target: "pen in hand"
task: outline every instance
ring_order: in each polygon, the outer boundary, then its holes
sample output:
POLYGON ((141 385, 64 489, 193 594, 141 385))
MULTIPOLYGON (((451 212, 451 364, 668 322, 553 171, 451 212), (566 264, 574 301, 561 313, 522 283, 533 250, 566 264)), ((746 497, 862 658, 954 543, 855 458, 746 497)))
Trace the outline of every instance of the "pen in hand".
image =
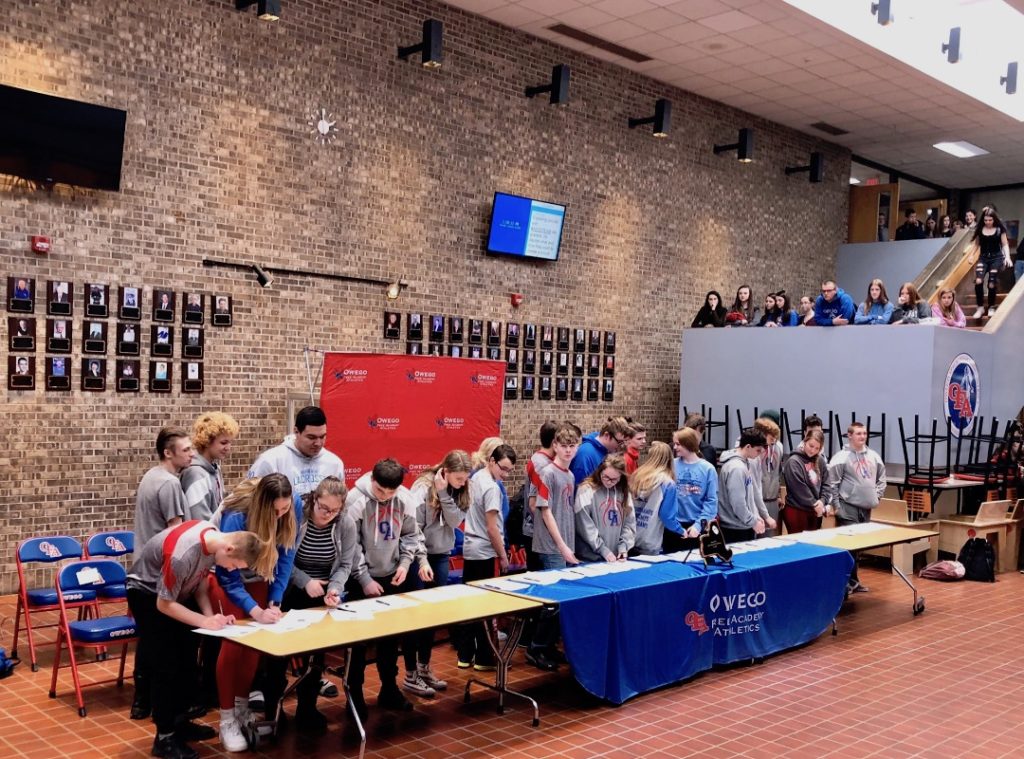
MULTIPOLYGON (((221 617, 225 617, 222 603, 219 599, 218 601, 218 605, 221 617)), ((226 624, 233 624, 233 619, 231 620, 226 622, 226 624)))

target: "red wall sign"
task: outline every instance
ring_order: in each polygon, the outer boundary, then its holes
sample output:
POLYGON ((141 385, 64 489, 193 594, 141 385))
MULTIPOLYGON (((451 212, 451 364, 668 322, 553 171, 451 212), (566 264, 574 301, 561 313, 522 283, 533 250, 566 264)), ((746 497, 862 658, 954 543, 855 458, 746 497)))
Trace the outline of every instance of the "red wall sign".
POLYGON ((328 419, 327 447, 344 459, 347 483, 350 487, 381 458, 396 458, 409 472, 404 484, 410 485, 423 469, 438 463, 449 450, 460 448, 472 453, 484 438, 499 435, 502 406, 505 368, 503 362, 440 357, 351 353, 327 353, 324 360, 321 393, 321 406, 328 419))

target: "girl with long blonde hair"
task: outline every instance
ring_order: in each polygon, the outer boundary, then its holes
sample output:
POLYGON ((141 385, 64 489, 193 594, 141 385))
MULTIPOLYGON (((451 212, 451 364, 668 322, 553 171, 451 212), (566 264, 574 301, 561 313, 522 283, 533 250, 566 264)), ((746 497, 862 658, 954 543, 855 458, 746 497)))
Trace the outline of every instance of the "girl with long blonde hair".
POLYGON ((629 477, 629 486, 635 513, 636 534, 633 555, 654 555, 661 554, 665 529, 682 538, 676 507, 672 449, 665 442, 655 441, 650 445, 646 461, 629 477))

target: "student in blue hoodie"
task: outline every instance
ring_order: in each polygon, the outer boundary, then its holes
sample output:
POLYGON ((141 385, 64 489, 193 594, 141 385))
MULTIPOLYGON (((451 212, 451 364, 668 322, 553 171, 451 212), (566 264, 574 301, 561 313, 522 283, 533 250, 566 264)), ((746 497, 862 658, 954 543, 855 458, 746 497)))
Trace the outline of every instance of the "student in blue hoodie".
POLYGON ((889 301, 883 281, 877 278, 871 281, 866 299, 857 311, 853 323, 860 325, 886 325, 891 322, 894 305, 889 301))
POLYGON ((672 546, 670 540, 666 540, 666 550, 687 550, 698 547, 696 540, 706 523, 718 517, 718 475, 714 466, 700 456, 701 437, 693 428, 685 427, 673 433, 673 443, 677 457, 673 463, 676 492, 675 496, 679 525, 686 532, 676 546, 672 546))
POLYGON ((592 433, 584 437, 570 465, 569 469, 572 473, 578 486, 598 468, 607 455, 617 453, 633 435, 633 431, 625 420, 620 418, 609 418, 598 432, 592 433))
POLYGON ((834 281, 827 280, 822 283, 820 296, 816 299, 814 307, 814 323, 820 326, 840 326, 849 324, 854 317, 856 308, 851 297, 838 287, 834 281))

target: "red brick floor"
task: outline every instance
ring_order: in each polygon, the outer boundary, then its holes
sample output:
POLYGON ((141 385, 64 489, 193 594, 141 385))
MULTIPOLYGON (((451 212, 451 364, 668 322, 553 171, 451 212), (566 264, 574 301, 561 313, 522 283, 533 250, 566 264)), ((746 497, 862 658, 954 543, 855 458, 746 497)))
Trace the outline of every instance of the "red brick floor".
MULTIPOLYGON (((526 709, 515 702, 500 718, 493 713, 493 696, 481 691, 468 706, 460 698, 466 673, 456 669, 454 653, 445 645, 435 649, 435 670, 450 681, 449 691, 433 701, 420 700, 414 713, 401 716, 372 709, 376 687, 368 680, 366 693, 371 710, 366 758, 580 757, 675 758, 688 756, 774 758, 863 757, 1024 757, 1024 613, 1021 606, 1024 577, 1015 572, 1001 575, 997 584, 918 582, 927 598, 927 611, 920 617, 911 616, 909 590, 896 578, 881 570, 861 567, 861 577, 872 592, 855 596, 839 617, 839 636, 825 634, 807 646, 774 656, 761 664, 706 673, 684 684, 641 696, 616 709, 585 695, 568 673, 541 674, 516 657, 512 684, 540 700, 542 725, 532 729, 526 709)), ((152 725, 128 720, 131 687, 100 686, 86 692, 87 718, 78 718, 68 671, 62 670, 58 699, 47 698, 53 649, 44 649, 39 673, 31 673, 24 643, 20 652, 26 659, 13 676, 0 682, 0 757, 147 757, 152 739, 152 725)), ((259 753, 266 756, 357 756, 358 747, 353 728, 342 718, 344 696, 320 701, 332 724, 327 734, 313 738, 290 733, 259 753)), ((218 741, 196 744, 203 756, 221 756, 218 741)), ((13 614, 12 598, 0 599, 0 617, 13 614)), ((114 666, 108 663, 90 667, 104 677, 114 666)), ((9 647, 10 623, 4 626, 4 644, 9 647)), ((213 713, 205 719, 216 727, 213 713)))

